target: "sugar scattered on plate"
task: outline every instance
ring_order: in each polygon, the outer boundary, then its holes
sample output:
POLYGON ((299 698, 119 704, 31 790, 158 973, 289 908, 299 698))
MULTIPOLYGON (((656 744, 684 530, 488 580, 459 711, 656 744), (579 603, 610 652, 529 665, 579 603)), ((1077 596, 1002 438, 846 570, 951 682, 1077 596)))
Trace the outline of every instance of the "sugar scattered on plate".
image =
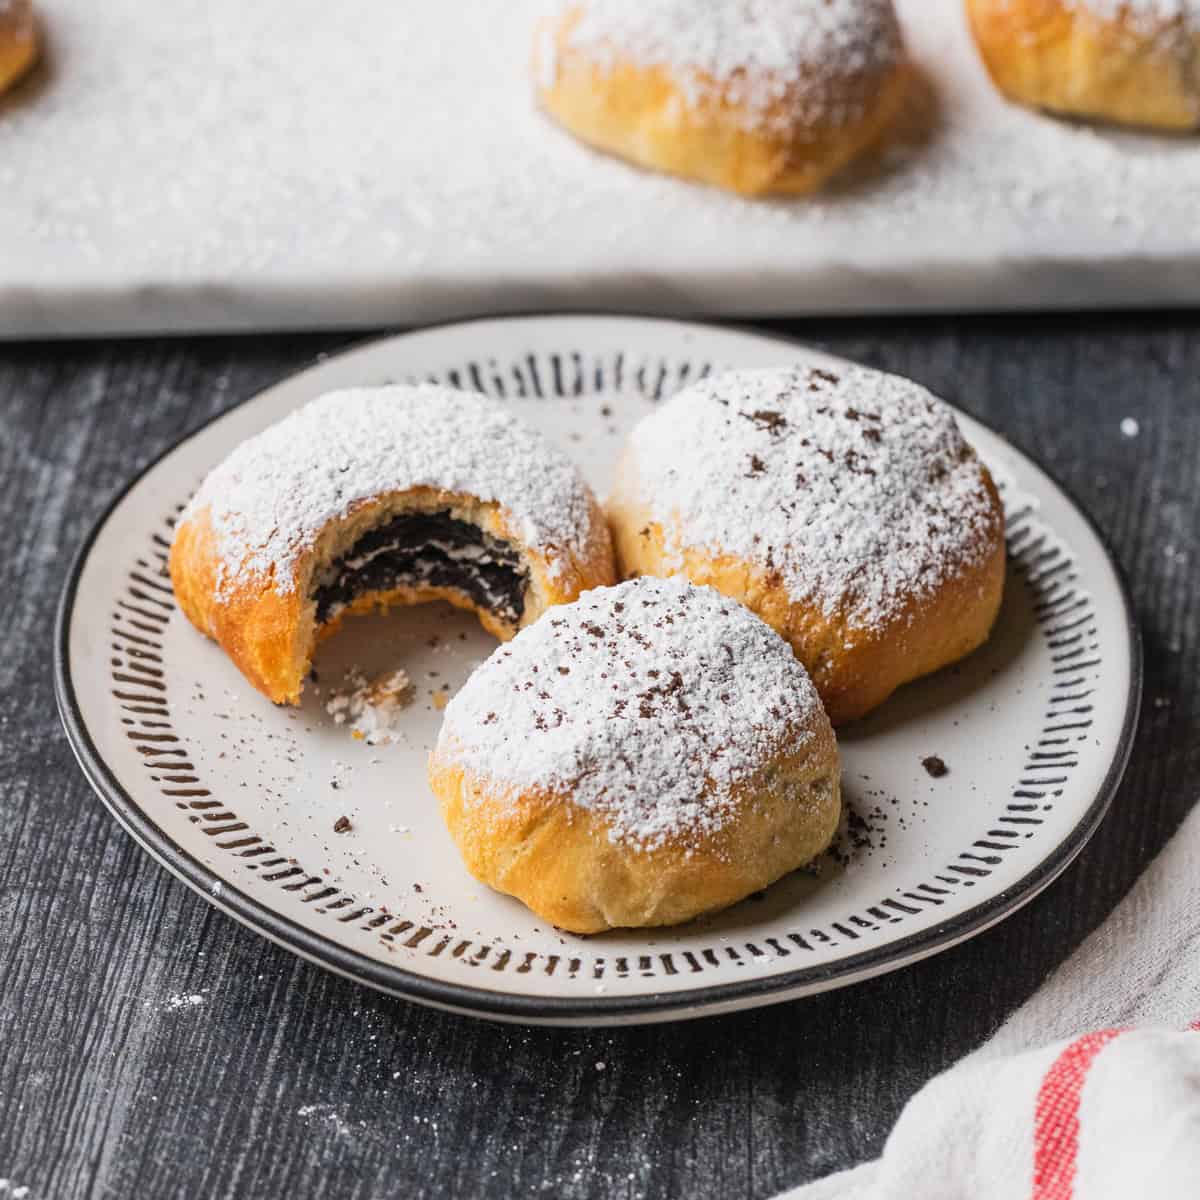
POLYGON ((348 673, 342 687, 331 694, 324 707, 337 725, 350 723, 352 736, 368 745, 391 744, 398 739, 399 714, 413 701, 413 689, 410 679, 404 670, 396 669, 371 679, 354 669, 348 673))

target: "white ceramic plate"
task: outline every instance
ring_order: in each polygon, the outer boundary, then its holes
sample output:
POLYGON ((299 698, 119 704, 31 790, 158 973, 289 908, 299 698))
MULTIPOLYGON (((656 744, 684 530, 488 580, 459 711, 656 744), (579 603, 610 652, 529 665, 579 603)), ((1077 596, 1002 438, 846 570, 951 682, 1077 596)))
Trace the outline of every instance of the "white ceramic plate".
POLYGON ((961 665, 904 689, 871 718, 841 733, 849 820, 836 854, 724 913, 678 928, 580 938, 561 933, 469 878, 441 822, 423 770, 441 718, 434 692, 457 688, 494 645, 469 617, 438 604, 359 620, 322 647, 316 663, 322 696, 310 689, 300 710, 276 709, 250 688, 218 649, 199 635, 176 610, 162 567, 174 516, 204 474, 241 440, 331 387, 431 377, 502 396, 572 452, 601 494, 624 431, 658 399, 712 367, 829 359, 788 342, 744 332, 657 320, 572 316, 479 321, 388 338, 341 355, 270 388, 182 441, 128 486, 88 538, 71 572, 59 613, 57 683, 61 712, 79 761, 108 807, 149 852, 221 910, 309 959, 377 988, 457 1011, 519 1021, 594 1024, 664 1020, 750 1007, 849 984, 930 955, 999 921, 1051 882, 1076 855, 1102 818, 1126 762, 1137 714, 1141 657, 1127 596, 1106 550, 1088 520, 1040 469, 979 423, 960 415, 963 429, 999 478, 1008 510, 1011 565, 1002 616, 990 644, 961 665), (366 746, 324 712, 329 691, 352 665, 375 672, 402 665, 419 689, 393 745, 366 746), (933 779, 921 763, 940 756, 949 774, 933 779), (342 815, 353 828, 333 832, 342 815))

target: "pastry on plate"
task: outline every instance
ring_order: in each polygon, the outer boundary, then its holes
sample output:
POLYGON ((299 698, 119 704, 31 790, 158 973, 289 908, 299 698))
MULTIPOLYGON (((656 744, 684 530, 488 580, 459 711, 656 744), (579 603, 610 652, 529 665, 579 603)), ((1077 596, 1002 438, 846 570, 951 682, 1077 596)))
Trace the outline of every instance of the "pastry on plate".
POLYGON ((554 610, 492 654, 450 702, 429 767, 429 780, 467 866, 480 881, 518 898, 545 920, 576 933, 677 923, 736 902, 815 858, 833 838, 840 812, 839 760, 834 734, 813 685, 785 642, 741 605, 714 591, 676 580, 641 579, 588 592, 574 603, 554 610))
POLYGON ((739 0, 735 3, 706 0, 564 0, 536 29, 533 70, 539 103, 555 120, 584 142, 639 165, 712 184, 746 195, 808 193, 878 140, 901 105, 910 73, 892 0, 739 0))
POLYGON ((31 0, 0 0, 0 93, 21 77, 37 58, 37 38, 31 0))
POLYGON ((635 426, 623 453, 609 509, 620 570, 627 575, 682 575, 742 601, 787 639, 811 676, 835 725, 863 716, 904 683, 962 658, 987 638, 1000 606, 1005 570, 1004 517, 993 479, 962 436, 951 411, 923 388, 905 379, 849 364, 736 371, 705 379, 683 390, 635 426))
POLYGON ((1061 113, 1171 131, 1189 131, 1200 128, 1200 0, 967 0, 970 20, 981 55, 998 89, 1015 101, 1061 113))
POLYGON ((572 462, 506 409, 481 395, 422 384, 342 391, 323 396, 240 445, 206 478, 178 522, 168 564, 176 596, 191 623, 217 641, 251 683, 275 702, 297 703, 318 639, 333 632, 348 614, 439 599, 475 611, 485 628, 505 640, 553 605, 570 601, 585 589, 614 582, 612 547, 602 512, 572 462))

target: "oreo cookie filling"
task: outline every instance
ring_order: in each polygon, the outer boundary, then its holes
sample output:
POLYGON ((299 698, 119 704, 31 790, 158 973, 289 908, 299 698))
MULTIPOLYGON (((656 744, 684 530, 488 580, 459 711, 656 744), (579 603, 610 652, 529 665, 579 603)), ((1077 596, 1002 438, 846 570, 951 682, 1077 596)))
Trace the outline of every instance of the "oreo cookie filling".
POLYGON ((446 510, 437 512, 403 514, 363 535, 346 554, 324 572, 314 594, 319 625, 336 618, 343 609, 364 593, 407 587, 438 587, 455 589, 505 622, 517 624, 523 614, 529 577, 518 550, 467 522, 457 520, 446 510))

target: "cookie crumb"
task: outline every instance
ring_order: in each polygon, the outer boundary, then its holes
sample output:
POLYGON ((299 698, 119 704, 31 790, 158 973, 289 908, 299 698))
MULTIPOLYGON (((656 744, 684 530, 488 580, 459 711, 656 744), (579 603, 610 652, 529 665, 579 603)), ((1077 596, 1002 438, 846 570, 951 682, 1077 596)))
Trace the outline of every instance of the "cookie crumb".
POLYGON ((338 726, 350 721, 352 739, 371 745, 388 744, 397 740, 398 715, 412 701, 413 689, 405 670, 397 669, 369 679, 355 669, 347 673, 343 686, 333 692, 324 707, 338 726))

